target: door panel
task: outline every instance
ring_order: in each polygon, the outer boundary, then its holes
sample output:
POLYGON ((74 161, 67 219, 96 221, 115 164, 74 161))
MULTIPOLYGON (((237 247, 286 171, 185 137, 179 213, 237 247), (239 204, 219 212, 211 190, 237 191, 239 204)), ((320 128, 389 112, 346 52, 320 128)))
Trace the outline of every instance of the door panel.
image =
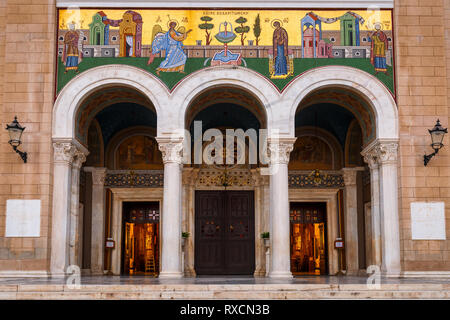
POLYGON ((252 274, 254 270, 254 216, 253 203, 254 205, 253 193, 229 191, 225 194, 227 201, 227 223, 229 227, 225 236, 226 248, 226 265, 229 273, 234 274, 252 274))
POLYGON ((252 274, 254 270, 254 201, 253 192, 229 191, 196 191, 196 221, 195 244, 195 267, 197 274, 214 274, 218 275, 237 274, 252 274))
POLYGON ((196 239, 195 254, 196 262, 200 271, 208 273, 221 268, 224 263, 223 240, 224 216, 224 200, 222 194, 219 192, 213 192, 203 193, 196 195, 196 226, 195 239, 196 239))

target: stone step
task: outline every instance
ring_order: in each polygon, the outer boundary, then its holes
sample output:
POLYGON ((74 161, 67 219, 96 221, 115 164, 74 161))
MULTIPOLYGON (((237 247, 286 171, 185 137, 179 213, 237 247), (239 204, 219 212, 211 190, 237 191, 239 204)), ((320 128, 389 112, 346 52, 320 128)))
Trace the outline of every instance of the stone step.
POLYGON ((16 285, 0 285, 0 299, 11 300, 34 299, 49 299, 53 300, 66 299, 184 299, 194 300, 198 299, 202 300, 215 299, 241 299, 245 300, 264 299, 401 299, 450 299, 450 283, 443 284, 416 283, 412 284, 382 284, 379 288, 373 289, 364 284, 228 284, 184 284, 116 285, 84 284, 76 288, 67 285, 49 284, 41 285, 37 284, 29 285, 24 284, 16 285))

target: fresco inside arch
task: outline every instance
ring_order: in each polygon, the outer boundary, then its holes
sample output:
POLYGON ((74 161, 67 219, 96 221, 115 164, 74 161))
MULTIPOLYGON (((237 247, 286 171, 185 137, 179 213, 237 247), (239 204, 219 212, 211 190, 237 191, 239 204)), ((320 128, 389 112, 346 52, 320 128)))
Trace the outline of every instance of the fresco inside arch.
POLYGON ((355 67, 375 76, 394 94, 392 11, 388 10, 260 10, 150 9, 127 10, 123 9, 81 9, 76 11, 70 10, 59 10, 58 59, 57 88, 58 92, 76 75, 94 67, 111 64, 125 64, 140 68, 158 77, 171 90, 189 74, 202 69, 217 66, 237 66, 252 69, 268 79, 281 92, 294 78, 311 69, 329 65, 339 65, 355 67))

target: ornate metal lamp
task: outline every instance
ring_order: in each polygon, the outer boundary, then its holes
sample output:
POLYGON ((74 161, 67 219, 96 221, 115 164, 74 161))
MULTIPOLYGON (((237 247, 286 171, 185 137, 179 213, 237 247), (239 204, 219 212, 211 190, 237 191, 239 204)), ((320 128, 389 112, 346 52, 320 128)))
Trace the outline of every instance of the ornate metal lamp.
POLYGON ((27 161, 27 153, 21 151, 17 149, 18 147, 21 143, 21 138, 22 134, 26 127, 22 127, 17 120, 17 116, 15 116, 14 120, 11 124, 6 126, 6 130, 8 131, 10 138, 9 142, 8 143, 13 147, 14 151, 20 155, 24 163, 28 162, 27 161))
POLYGON ((440 123, 439 118, 436 123, 436 124, 432 130, 428 130, 431 136, 432 142, 431 147, 435 150, 434 153, 428 155, 424 155, 424 166, 426 166, 433 156, 435 156, 438 152, 444 145, 442 143, 444 137, 447 132, 448 134, 447 128, 443 128, 440 123))

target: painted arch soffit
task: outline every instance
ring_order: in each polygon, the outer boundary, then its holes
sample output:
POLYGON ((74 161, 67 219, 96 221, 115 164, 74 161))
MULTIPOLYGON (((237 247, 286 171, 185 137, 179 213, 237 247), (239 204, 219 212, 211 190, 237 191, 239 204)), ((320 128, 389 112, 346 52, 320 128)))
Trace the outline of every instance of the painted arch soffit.
POLYGON ((181 6, 182 1, 150 2, 139 1, 127 2, 127 8, 110 5, 117 2, 101 2, 67 1, 58 3, 57 93, 61 91, 71 80, 79 74, 99 66, 123 64, 136 67, 157 77, 170 92, 193 73, 211 68, 247 68, 257 72, 281 92, 295 79, 310 70, 321 67, 335 65, 354 67, 374 76, 394 95, 394 57, 391 1, 380 1, 380 6, 373 2, 355 1, 335 2, 336 6, 318 6, 323 2, 273 1, 271 9, 261 7, 261 2, 252 1, 241 3, 233 8, 227 8, 219 5, 211 9, 211 2, 201 1, 197 2, 209 8, 181 6), (98 28, 99 18, 105 27, 98 28), (273 10, 277 10, 277 18, 273 18, 273 10), (65 5, 80 5, 80 9, 65 5), (336 4, 346 4, 345 9, 336 4), (152 3, 152 9, 145 6, 152 3), (137 4, 134 8, 129 3, 137 4), (163 8, 172 4, 171 8, 163 8))
POLYGON ((375 116, 369 104, 362 98, 346 89, 334 88, 329 88, 325 89, 321 89, 312 93, 303 99, 296 113, 300 112, 303 109, 316 104, 327 103, 338 105, 348 110, 354 115, 362 130, 364 144, 367 144, 375 138, 376 134, 375 116))
POLYGON ((99 112, 111 105, 121 103, 130 103, 142 105, 150 109, 156 113, 154 106, 144 95, 133 89, 125 87, 111 87, 109 88, 105 88, 96 91, 87 97, 81 104, 76 113, 76 129, 75 131, 77 139, 84 143, 87 143, 87 135, 89 126, 91 122, 99 112))

